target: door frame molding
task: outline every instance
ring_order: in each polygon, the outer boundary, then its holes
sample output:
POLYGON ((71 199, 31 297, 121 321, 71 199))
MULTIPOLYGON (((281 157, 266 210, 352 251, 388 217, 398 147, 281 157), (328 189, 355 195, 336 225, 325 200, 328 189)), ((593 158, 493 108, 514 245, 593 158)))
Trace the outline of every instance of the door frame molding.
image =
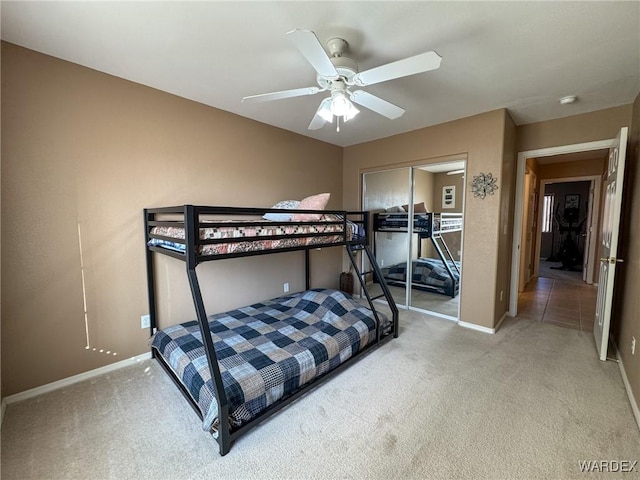
POLYGON ((552 147, 518 152, 516 170, 516 182, 513 233, 511 273, 509 311, 509 316, 515 317, 517 314, 518 292, 518 282, 520 271, 520 251, 522 239, 522 217, 524 202, 523 198, 526 160, 530 158, 551 156, 570 153, 574 153, 611 148, 613 146, 615 139, 609 139, 597 141, 552 147))

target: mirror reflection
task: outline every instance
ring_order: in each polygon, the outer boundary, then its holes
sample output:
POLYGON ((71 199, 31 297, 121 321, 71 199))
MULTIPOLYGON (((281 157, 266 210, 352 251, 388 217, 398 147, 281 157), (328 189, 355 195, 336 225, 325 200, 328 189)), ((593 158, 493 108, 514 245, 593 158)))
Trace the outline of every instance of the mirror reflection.
POLYGON ((464 161, 451 162, 364 174, 364 208, 372 212, 372 235, 373 249, 382 272, 398 304, 456 321, 459 316, 463 221, 464 161))

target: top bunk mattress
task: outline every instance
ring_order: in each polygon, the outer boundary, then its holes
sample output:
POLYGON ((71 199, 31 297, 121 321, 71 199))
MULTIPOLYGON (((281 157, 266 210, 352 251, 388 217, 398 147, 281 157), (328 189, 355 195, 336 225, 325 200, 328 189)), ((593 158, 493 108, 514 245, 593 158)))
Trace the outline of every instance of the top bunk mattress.
MULTIPOLYGON (((341 222, 343 218, 327 215, 323 215, 319 221, 311 224, 303 224, 267 221, 254 221, 247 225, 247 221, 237 220, 216 220, 216 226, 199 228, 199 240, 218 240, 229 239, 234 241, 216 243, 199 246, 196 253, 200 255, 222 255, 267 250, 283 249, 287 248, 328 244, 363 239, 362 227, 351 221, 346 221, 346 233, 343 223, 329 223, 337 221, 341 222), (264 238, 263 237, 283 236, 285 238, 264 238)), ((150 238, 148 246, 159 246, 181 252, 186 251, 185 238, 185 228, 176 226, 156 226, 151 229, 151 234, 171 238, 169 239, 150 238)))
MULTIPOLYGON (((376 323, 373 313, 344 292, 324 289, 316 289, 278 298, 209 317, 209 325, 229 406, 230 423, 235 428, 247 422, 278 400, 291 394, 307 383, 337 367, 376 340, 376 323)), ((183 384, 203 415, 203 429, 217 432, 218 409, 198 321, 191 321, 158 331, 152 339, 152 345, 183 384)), ((389 334, 392 326, 388 318, 379 313, 382 331, 389 334)))

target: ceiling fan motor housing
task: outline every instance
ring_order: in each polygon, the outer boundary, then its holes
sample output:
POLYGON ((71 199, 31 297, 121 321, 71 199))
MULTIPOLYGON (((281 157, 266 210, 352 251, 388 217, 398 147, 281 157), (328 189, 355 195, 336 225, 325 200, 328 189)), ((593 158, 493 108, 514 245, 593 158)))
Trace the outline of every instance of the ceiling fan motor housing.
MULTIPOLYGON (((350 58, 341 56, 335 56, 330 58, 331 63, 333 64, 337 71, 339 76, 339 80, 343 81, 349 85, 353 84, 353 78, 358 72, 358 67, 356 62, 350 58)), ((323 88, 330 88, 331 84, 337 80, 319 75, 317 77, 318 84, 323 88)))

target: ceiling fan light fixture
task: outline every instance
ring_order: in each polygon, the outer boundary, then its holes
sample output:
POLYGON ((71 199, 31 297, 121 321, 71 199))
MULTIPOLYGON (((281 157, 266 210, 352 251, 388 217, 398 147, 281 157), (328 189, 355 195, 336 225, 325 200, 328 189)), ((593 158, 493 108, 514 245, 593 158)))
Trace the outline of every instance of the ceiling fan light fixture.
POLYGON ((334 91, 331 98, 330 105, 330 110, 332 114, 338 117, 343 117, 344 121, 347 121, 356 116, 360 112, 353 104, 349 99, 344 91, 334 91))
POLYGON ((355 117, 360 111, 350 102, 350 107, 348 111, 343 116, 343 121, 345 122, 355 117))
POLYGON ((324 99, 321 103, 317 113, 324 120, 330 124, 333 120, 333 114, 331 110, 331 101, 333 100, 329 97, 324 99))
POLYGON ((343 116, 348 112, 351 105, 349 100, 344 93, 340 91, 337 91, 332 94, 331 105, 331 112, 336 116, 343 116))

